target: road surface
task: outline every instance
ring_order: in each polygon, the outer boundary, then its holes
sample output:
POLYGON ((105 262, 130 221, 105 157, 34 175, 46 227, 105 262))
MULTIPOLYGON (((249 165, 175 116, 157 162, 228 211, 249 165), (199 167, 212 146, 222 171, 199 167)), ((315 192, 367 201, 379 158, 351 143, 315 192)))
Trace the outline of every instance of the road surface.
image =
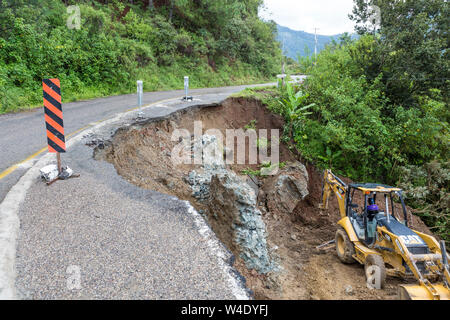
MULTIPOLYGON (((43 109, 39 108, 32 111, 13 114, 0 115, 0 126, 2 134, 0 136, 0 202, 4 199, 5 195, 24 173, 46 150, 47 141, 44 120, 43 109)), ((137 107, 137 94, 131 94, 63 104, 63 110, 66 140, 81 129, 98 121, 107 119, 118 113, 137 107)), ((148 104, 185 95, 183 89, 175 91, 153 92, 144 93, 143 104, 148 104)), ((231 94, 239 91, 249 86, 236 86, 230 87, 199 89, 190 90, 190 95, 215 94, 231 94)))
MULTIPOLYGON (((136 187, 119 176, 111 164, 93 159, 93 149, 88 142, 109 139, 117 128, 136 124, 137 110, 129 111, 136 96, 130 95, 69 104, 64 109, 67 132, 76 132, 92 123, 92 126, 73 135, 67 142, 68 151, 63 157, 63 163, 68 164, 80 177, 47 185, 38 179, 39 168, 54 161, 54 155, 45 153, 30 161, 27 169, 21 167, 5 177, 19 179, 17 184, 11 180, 14 185, 0 204, 0 298, 39 299, 247 299, 251 297, 243 279, 232 266, 233 256, 215 236, 203 218, 189 203, 168 195, 136 187), (107 117, 107 121, 96 122, 107 117)), ((194 102, 187 102, 170 98, 183 96, 181 91, 146 94, 145 104, 156 102, 142 110, 145 119, 161 118, 179 110, 199 105, 217 104, 244 87, 193 90, 194 102)), ((17 130, 27 144, 21 144, 17 153, 2 139, 2 145, 12 152, 9 156, 1 155, 10 166, 45 144, 43 125, 42 112, 36 112, 3 116, 0 121, 11 130, 17 130), (25 131, 34 132, 35 137, 25 138, 25 131)), ((19 142, 15 136, 12 141, 19 142)))

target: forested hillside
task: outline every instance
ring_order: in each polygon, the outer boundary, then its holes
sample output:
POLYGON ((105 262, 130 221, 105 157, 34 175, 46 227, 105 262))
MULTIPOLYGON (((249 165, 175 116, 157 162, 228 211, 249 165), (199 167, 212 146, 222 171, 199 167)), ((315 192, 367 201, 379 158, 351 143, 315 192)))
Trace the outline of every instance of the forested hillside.
POLYGON ((261 21, 258 17, 258 9, 263 0, 230 0, 226 1, 210 0, 166 0, 118 1, 2 0, 0 4, 0 113, 12 111, 42 104, 41 80, 48 77, 59 77, 62 83, 63 101, 134 92, 136 79, 144 80, 144 91, 183 88, 183 76, 190 75, 192 87, 202 87, 249 83, 267 80, 280 71, 281 51, 276 38, 276 25, 261 21), (78 5, 80 9, 81 25, 79 29, 71 29, 66 25, 70 14, 67 10, 68 5, 78 5))
MULTIPOLYGON (((278 33, 277 39, 282 45, 284 51, 283 53, 290 58, 297 60, 299 56, 302 57, 308 56, 314 52, 315 42, 315 35, 307 32, 301 31, 296 31, 289 28, 278 25, 277 27, 278 33)), ((328 36, 317 34, 317 46, 318 52, 324 49, 326 45, 331 43, 333 40, 338 41, 344 34, 340 34, 328 36)), ((358 37, 355 35, 351 35, 352 38, 358 37)))

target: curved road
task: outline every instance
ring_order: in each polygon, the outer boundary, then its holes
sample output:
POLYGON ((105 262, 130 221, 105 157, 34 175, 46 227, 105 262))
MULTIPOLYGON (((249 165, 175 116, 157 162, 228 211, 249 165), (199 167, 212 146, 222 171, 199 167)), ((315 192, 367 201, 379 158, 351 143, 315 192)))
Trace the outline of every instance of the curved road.
MULTIPOLYGON (((43 112, 43 108, 37 108, 32 111, 0 116, 0 126, 2 134, 0 138, 0 202, 4 199, 5 195, 24 173, 42 154, 46 153, 46 136, 43 112)), ((63 104, 63 109, 66 140, 76 133, 96 122, 110 118, 116 114, 137 107, 137 98, 136 93, 84 101, 63 104)), ((181 98, 184 94, 184 90, 153 92, 144 93, 143 101, 144 105, 175 98, 181 98)), ((218 94, 232 94, 251 86, 235 86, 231 87, 200 89, 189 90, 191 95, 218 94)))
MULTIPOLYGON (((0 298, 43 299, 248 299, 249 295, 242 280, 233 268, 231 254, 218 240, 199 214, 189 204, 170 196, 139 188, 127 182, 119 176, 112 165, 92 159, 92 149, 84 143, 96 137, 105 140, 119 127, 133 125, 137 116, 136 95, 132 94, 67 104, 63 106, 67 146, 71 150, 62 157, 82 177, 61 183, 52 188, 38 181, 38 169, 55 159, 47 152, 42 108, 29 112, 0 116, 0 122, 3 134, 0 138, 0 293, 0 298), (81 281, 79 287, 72 287, 72 273, 81 281)), ((143 115, 145 119, 161 118, 179 110, 199 105, 213 105, 248 86, 192 90, 194 101, 187 103, 181 101, 183 91, 145 93, 143 115)))

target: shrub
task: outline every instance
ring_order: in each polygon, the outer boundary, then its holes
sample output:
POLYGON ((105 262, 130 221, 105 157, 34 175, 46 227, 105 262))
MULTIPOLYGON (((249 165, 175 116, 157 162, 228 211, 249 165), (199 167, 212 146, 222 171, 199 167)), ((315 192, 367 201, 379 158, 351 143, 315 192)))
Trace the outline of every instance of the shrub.
POLYGON ((183 87, 183 76, 191 75, 191 87, 203 87, 261 82, 278 72, 281 54, 271 24, 260 21, 254 8, 258 3, 254 1, 244 4, 236 0, 219 5, 214 1, 175 1, 172 20, 168 18, 166 5, 159 5, 150 11, 146 8, 148 4, 138 0, 132 4, 128 1, 80 1, 38 0, 26 1, 0 0, 0 114, 42 104, 41 79, 48 77, 58 77, 62 82, 63 102, 108 95, 134 92, 137 78, 144 80, 145 90, 178 89, 183 87), (80 5, 82 22, 81 30, 69 30, 66 25, 67 14, 65 3, 80 5), (250 56, 246 49, 253 51, 250 56), (183 12, 187 16, 179 16, 183 12))

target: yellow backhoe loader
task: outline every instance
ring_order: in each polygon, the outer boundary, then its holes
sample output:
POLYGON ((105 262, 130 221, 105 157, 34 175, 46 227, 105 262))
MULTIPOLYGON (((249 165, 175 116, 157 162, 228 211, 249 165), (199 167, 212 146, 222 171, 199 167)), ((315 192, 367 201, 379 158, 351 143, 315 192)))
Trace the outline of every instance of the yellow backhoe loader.
POLYGON ((325 170, 320 209, 328 209, 328 199, 333 191, 337 198, 341 217, 339 221, 335 239, 337 255, 343 263, 351 263, 358 262, 364 265, 368 286, 379 289, 384 287, 386 275, 407 278, 412 277, 417 280, 418 284, 399 285, 399 298, 407 300, 450 300, 450 289, 449 258, 445 248, 445 241, 438 243, 435 238, 426 234, 408 228, 408 217, 401 189, 381 184, 370 183, 360 184, 346 184, 329 170, 325 170), (360 210, 357 203, 353 203, 355 192, 362 192, 364 196, 364 203, 360 205, 360 210), (402 204, 402 219, 396 216, 394 203, 398 201, 402 204))

